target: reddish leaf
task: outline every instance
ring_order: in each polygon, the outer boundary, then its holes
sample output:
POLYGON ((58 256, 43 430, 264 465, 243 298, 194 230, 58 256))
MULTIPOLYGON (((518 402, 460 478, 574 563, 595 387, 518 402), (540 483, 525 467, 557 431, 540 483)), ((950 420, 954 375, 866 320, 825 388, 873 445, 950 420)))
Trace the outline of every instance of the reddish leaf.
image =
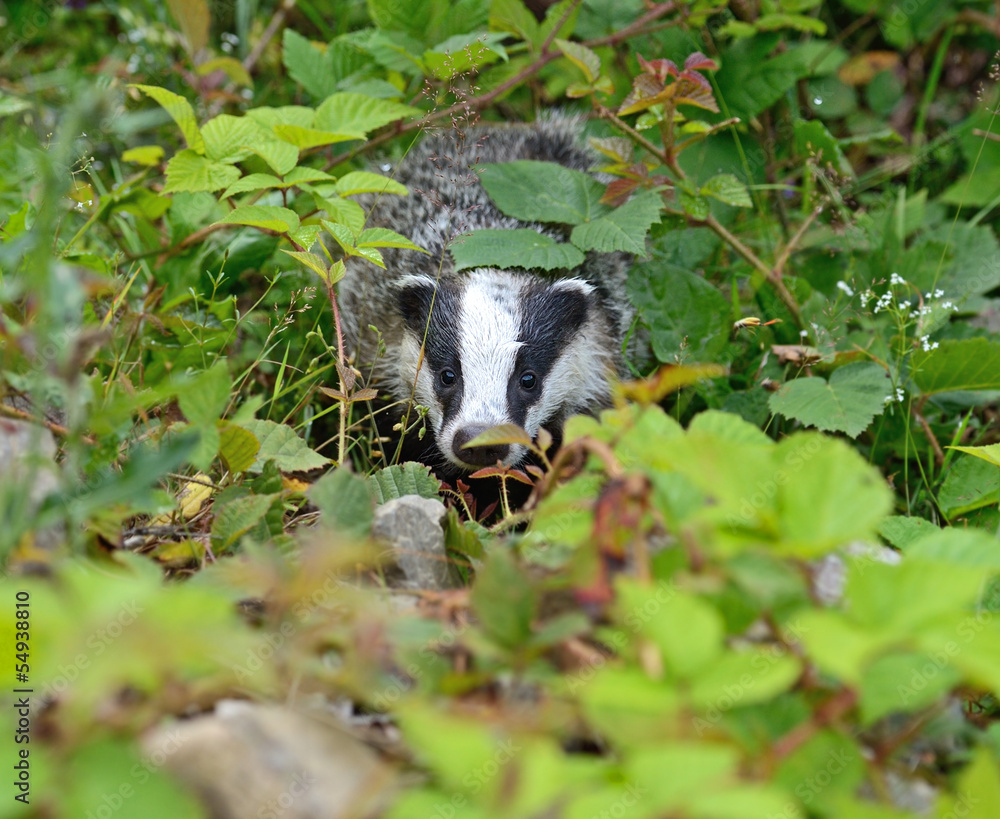
POLYGON ((686 58, 684 65, 685 70, 697 69, 698 70, 718 70, 718 66, 715 61, 700 52, 694 52, 686 58))

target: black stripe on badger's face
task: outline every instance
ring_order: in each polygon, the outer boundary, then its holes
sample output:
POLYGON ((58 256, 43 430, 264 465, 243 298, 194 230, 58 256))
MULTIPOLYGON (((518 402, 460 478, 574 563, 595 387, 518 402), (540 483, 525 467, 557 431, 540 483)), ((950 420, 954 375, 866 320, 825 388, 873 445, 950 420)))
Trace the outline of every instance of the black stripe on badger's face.
POLYGON ((521 344, 507 388, 508 411, 513 422, 535 434, 537 427, 549 421, 550 417, 541 417, 528 424, 529 412, 533 407, 538 409, 548 385, 548 378, 553 368, 587 319, 590 296, 588 285, 572 281, 552 284, 534 283, 525 288, 521 295, 522 315, 520 337, 521 344))
POLYGON ((462 400, 463 382, 460 353, 461 333, 459 326, 462 294, 454 281, 447 281, 437 285, 433 280, 423 277, 415 277, 405 282, 398 295, 398 304, 405 327, 418 348, 424 342, 423 360, 420 373, 417 377, 417 401, 430 409, 431 422, 438 433, 443 419, 457 412, 462 400))

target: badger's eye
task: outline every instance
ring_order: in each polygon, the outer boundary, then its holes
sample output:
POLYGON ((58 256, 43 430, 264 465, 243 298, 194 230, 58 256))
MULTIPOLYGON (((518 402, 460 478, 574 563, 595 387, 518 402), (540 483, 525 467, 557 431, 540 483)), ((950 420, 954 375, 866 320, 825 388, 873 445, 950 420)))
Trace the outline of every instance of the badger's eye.
POLYGON ((520 385, 523 390, 530 391, 535 388, 537 381, 536 375, 532 371, 527 371, 520 376, 520 385))
POLYGON ((444 386, 449 386, 453 385, 456 379, 456 375, 454 371, 448 368, 444 368, 439 374, 440 383, 444 386))

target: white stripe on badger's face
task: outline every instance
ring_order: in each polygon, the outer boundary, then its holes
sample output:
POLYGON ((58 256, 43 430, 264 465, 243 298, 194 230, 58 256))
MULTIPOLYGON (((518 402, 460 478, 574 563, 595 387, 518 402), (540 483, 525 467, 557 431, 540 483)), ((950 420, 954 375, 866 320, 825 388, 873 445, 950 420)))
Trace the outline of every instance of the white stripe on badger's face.
MULTIPOLYGON (((491 270, 482 270, 471 273, 463 291, 458 325, 460 337, 459 357, 463 387, 461 403, 457 413, 445 420, 438 432, 441 449, 449 460, 464 468, 469 468, 454 456, 451 445, 455 432, 461 428, 477 426, 490 427, 510 422, 508 407, 508 385, 514 372, 517 355, 520 348, 521 316, 519 297, 521 286, 519 279, 513 275, 491 270)), ((508 465, 520 461, 524 455, 524 447, 516 444, 505 461, 508 465)))

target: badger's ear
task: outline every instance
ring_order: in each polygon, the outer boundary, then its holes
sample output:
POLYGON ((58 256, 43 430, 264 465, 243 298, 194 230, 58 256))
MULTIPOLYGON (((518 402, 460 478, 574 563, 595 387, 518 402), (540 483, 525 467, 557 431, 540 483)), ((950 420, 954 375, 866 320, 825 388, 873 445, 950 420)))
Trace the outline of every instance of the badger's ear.
POLYGON ((436 288, 435 280, 425 276, 406 276, 399 281, 397 292, 397 304, 399 312, 407 329, 416 334, 423 334, 433 302, 436 288))

